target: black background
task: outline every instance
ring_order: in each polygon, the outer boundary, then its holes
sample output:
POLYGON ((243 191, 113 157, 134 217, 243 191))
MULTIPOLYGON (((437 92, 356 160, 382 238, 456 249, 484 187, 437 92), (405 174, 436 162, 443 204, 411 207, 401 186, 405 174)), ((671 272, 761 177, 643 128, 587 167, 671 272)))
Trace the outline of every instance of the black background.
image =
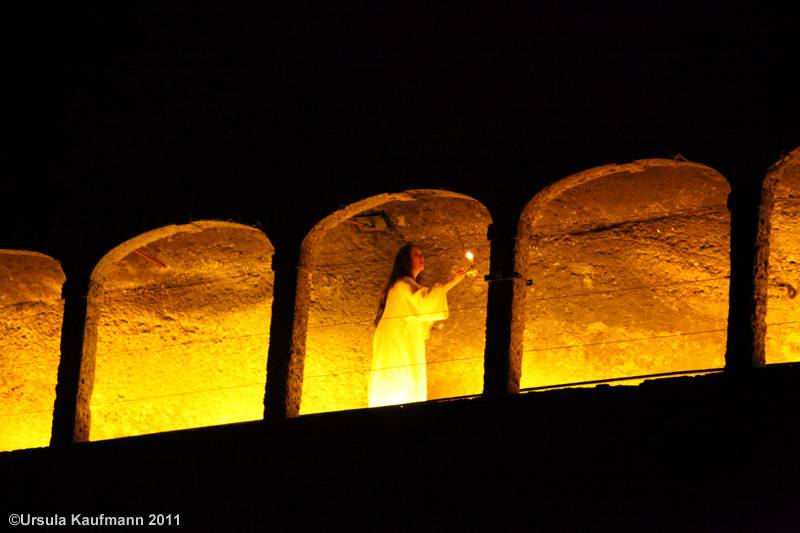
POLYGON ((792 14, 773 7, 741 9, 703 4, 611 2, 603 6, 541 2, 505 5, 452 3, 395 7, 378 2, 342 7, 298 3, 290 7, 195 6, 182 3, 64 6, 8 15, 5 116, 6 141, 1 152, 7 204, 3 247, 32 248, 58 256, 100 252, 81 245, 86 240, 107 247, 160 225, 207 218, 229 219, 261 226, 269 236, 289 230, 303 233, 337 207, 373 194, 411 188, 446 188, 484 199, 508 197, 509 208, 520 209, 543 185, 594 166, 654 157, 683 157, 716 168, 731 181, 757 182, 780 157, 800 145, 794 76, 796 60, 792 14))

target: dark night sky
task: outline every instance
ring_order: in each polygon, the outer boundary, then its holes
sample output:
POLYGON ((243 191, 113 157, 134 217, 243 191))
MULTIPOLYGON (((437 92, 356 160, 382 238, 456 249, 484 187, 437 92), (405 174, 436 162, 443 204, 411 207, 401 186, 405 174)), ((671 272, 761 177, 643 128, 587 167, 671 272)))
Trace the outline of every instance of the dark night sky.
POLYGON ((474 195, 498 186, 528 198, 546 183, 592 166, 679 154, 733 175, 741 165, 762 169, 800 144, 794 89, 789 81, 796 59, 790 15, 776 9, 745 12, 694 3, 661 5, 627 2, 569 7, 553 1, 528 3, 523 7, 387 7, 382 3, 349 8, 312 6, 244 9, 221 4, 211 8, 174 4, 57 8, 57 12, 21 14, 8 22, 17 29, 7 69, 12 96, 6 100, 7 134, 1 161, 11 197, 24 199, 5 215, 19 241, 60 238, 64 227, 79 232, 100 214, 112 232, 129 225, 132 231, 147 230, 171 218, 233 218, 277 228, 293 193, 313 190, 304 203, 323 215, 341 204, 379 192, 412 187, 449 188, 474 195))

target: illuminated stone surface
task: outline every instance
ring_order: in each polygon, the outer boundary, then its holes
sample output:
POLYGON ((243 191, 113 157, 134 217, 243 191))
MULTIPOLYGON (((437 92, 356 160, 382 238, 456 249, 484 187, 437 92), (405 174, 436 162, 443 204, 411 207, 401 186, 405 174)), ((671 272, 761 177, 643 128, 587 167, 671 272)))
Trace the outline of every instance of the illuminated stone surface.
POLYGON ((88 327, 96 324, 96 365, 91 407, 92 414, 90 439, 94 440, 258 419, 262 417, 273 286, 271 263, 273 249, 267 238, 257 229, 230 223, 208 221, 159 229, 119 247, 102 262, 93 275, 94 286, 90 305, 88 327))
POLYGON ((535 280, 526 297, 522 387, 529 387, 724 366, 729 277, 729 214, 726 204, 729 187, 724 177, 702 165, 662 160, 646 160, 627 165, 611 165, 572 176, 542 191, 526 211, 524 222, 530 224, 529 256, 527 277, 535 280))
POLYGON ((35 252, 0 250, 0 346, 0 434, 0 451, 45 446, 49 445, 60 351, 61 328, 63 317, 63 301, 60 293, 65 277, 59 263, 50 257, 35 252))
POLYGON ((377 307, 398 249, 408 241, 418 244, 425 255, 426 267, 420 278, 424 286, 449 277, 452 267, 469 264, 464 256, 467 249, 473 250, 479 275, 467 278, 448 294, 450 317, 434 326, 427 344, 428 399, 433 399, 481 393, 483 385, 483 357, 485 338, 487 285, 483 278, 488 269, 489 247, 485 232, 491 220, 485 208, 475 201, 459 195, 437 191, 411 191, 414 199, 389 201, 371 207, 368 211, 385 211, 397 227, 376 231, 345 221, 368 222, 355 216, 358 212, 349 213, 344 220, 326 231, 313 250, 315 265, 312 277, 308 323, 301 414, 367 407, 367 387, 372 355, 372 338, 377 307))
POLYGON ((780 163, 773 172, 776 182, 773 192, 774 201, 771 222, 770 246, 768 280, 766 355, 766 363, 800 362, 800 312, 798 311, 800 286, 800 208, 800 150, 795 150, 780 163))

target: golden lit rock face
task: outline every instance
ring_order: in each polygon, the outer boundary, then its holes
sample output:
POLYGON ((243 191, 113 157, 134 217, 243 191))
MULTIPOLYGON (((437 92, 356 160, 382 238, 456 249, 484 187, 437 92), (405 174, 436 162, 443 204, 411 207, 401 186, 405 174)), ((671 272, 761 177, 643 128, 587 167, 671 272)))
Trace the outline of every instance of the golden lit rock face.
POLYGON ((776 171, 778 175, 774 191, 774 204, 771 221, 768 285, 766 353, 766 363, 800 362, 800 298, 800 216, 800 150, 796 150, 781 163, 776 171))
POLYGON ((0 451, 47 446, 50 439, 60 351, 61 328, 63 317, 63 302, 61 292, 65 277, 59 263, 50 257, 35 252, 0 250, 0 346, 0 451))
POLYGON ((469 265, 464 253, 469 249, 474 253, 479 275, 467 278, 447 294, 451 317, 433 326, 427 345, 428 399, 434 399, 481 393, 483 386, 483 356, 485 344, 487 285, 483 278, 488 270, 489 248, 486 232, 491 220, 485 208, 475 201, 459 195, 432 191, 409 191, 411 195, 407 201, 391 201, 373 206, 368 211, 383 211, 396 226, 377 230, 358 224, 372 224, 372 219, 358 217, 359 212, 349 213, 344 221, 326 231, 313 251, 315 265, 312 278, 301 408, 301 414, 367 407, 367 390, 372 354, 372 338, 377 307, 392 267, 396 251, 407 242, 415 242, 425 254, 425 270, 420 277, 421 283, 428 286, 449 276, 452 267, 469 265))
POLYGON ((531 387, 724 366, 729 284, 729 214, 726 204, 729 186, 722 176, 702 165, 659 160, 646 160, 623 166, 615 165, 592 170, 563 180, 541 193, 547 199, 527 214, 530 234, 527 278, 534 279, 526 299, 523 362, 521 387, 531 387))
POLYGON ((153 231, 151 238, 140 239, 117 263, 99 266, 92 280, 102 279, 89 308, 96 325, 96 361, 94 386, 91 402, 91 440, 119 437, 259 419, 263 418, 263 404, 273 288, 272 246, 260 230, 236 224, 207 221, 153 231))

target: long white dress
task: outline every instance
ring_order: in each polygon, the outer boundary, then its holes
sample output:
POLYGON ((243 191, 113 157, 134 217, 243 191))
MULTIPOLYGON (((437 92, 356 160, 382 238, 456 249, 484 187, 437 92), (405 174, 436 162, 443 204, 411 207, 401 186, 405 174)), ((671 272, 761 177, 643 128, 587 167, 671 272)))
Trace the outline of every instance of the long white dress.
POLYGON ((368 405, 371 407, 421 401, 427 400, 427 388, 425 343, 434 321, 448 319, 446 292, 442 286, 430 288, 421 286, 408 276, 396 281, 388 293, 385 309, 373 337, 373 357, 369 385, 368 405))

